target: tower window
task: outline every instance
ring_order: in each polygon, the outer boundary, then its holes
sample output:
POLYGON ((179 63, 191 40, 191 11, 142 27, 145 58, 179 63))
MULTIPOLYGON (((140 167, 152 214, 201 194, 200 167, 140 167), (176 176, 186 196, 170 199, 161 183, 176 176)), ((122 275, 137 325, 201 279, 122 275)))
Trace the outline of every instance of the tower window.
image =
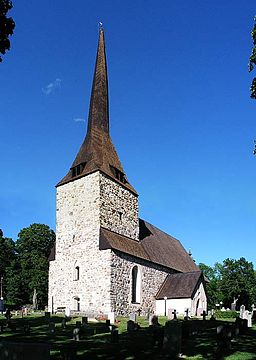
POLYGON ((110 165, 110 169, 115 178, 119 180, 121 182, 125 184, 126 182, 127 184, 127 181, 125 175, 125 174, 115 167, 110 165))
POLYGON ((84 163, 81 163, 71 168, 72 176, 73 177, 79 176, 82 172, 83 171, 86 164, 86 162, 82 162, 84 163))
POLYGON ((74 275, 74 279, 75 281, 79 280, 80 276, 80 270, 79 266, 76 266, 75 269, 74 275))

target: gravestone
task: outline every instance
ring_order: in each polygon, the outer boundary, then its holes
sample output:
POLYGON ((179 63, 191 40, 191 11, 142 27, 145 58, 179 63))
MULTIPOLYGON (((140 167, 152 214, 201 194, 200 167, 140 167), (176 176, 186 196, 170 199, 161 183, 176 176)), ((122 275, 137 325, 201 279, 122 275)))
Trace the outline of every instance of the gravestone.
POLYGON ((231 349, 232 331, 232 326, 228 325, 220 325, 216 328, 217 336, 217 341, 218 351, 222 352, 226 350, 230 350, 231 349))
POLYGON ((82 324, 83 326, 87 324, 88 324, 88 317, 87 316, 83 316, 82 319, 82 324))
POLYGON ((247 320, 247 327, 252 327, 252 313, 247 310, 243 313, 245 314, 243 315, 245 320, 247 320))
POLYGON ((75 329, 74 327, 73 334, 73 340, 78 341, 80 341, 80 334, 81 330, 80 327, 76 327, 75 329))
POLYGON ((231 311, 236 311, 236 303, 231 303, 231 311))
POLYGON ((242 319, 244 319, 245 306, 243 305, 241 305, 240 308, 240 313, 239 317, 242 319))
POLYGON ((109 319, 111 324, 114 324, 115 322, 115 313, 113 312, 109 312, 108 315, 108 319, 109 319))
POLYGON ((136 313, 131 313, 129 316, 129 320, 134 321, 132 322, 136 322, 136 313))
POLYGON ((49 332, 52 334, 56 333, 55 332, 55 323, 53 322, 49 322, 49 332))
POLYGON ((112 329, 111 332, 111 343, 118 343, 118 329, 112 329))
POLYGON ((168 318, 168 320, 173 320, 174 318, 174 313, 173 315, 174 309, 172 308, 168 308, 167 314, 168 318))
POLYGON ((127 331, 129 332, 133 332, 135 329, 135 325, 134 321, 130 320, 128 321, 127 322, 127 331))
POLYGON ((177 318, 177 313, 176 309, 174 309, 173 314, 173 320, 176 320, 177 318))
POLYGON ((181 322, 177 321, 167 321, 165 325, 164 331, 163 348, 164 352, 170 356, 170 358, 176 358, 180 352, 181 350, 181 343, 182 333, 181 322))
POLYGON ((0 359, 3 360, 35 360, 33 359, 40 360, 50 360, 50 344, 38 343, 23 343, 21 342, 17 343, 7 341, 9 342, 0 342, 0 359))
POLYGON ((71 308, 67 307, 65 309, 65 315, 66 317, 70 317, 71 314, 70 309, 71 308))
POLYGON ((110 319, 107 319, 106 322, 106 326, 110 326, 111 324, 110 319))
POLYGON ((149 326, 150 325, 152 325, 152 319, 154 315, 150 314, 148 317, 149 326))
POLYGON ((44 314, 46 322, 50 322, 51 314, 50 312, 45 312, 44 314))
POLYGON ((184 319, 185 321, 189 320, 189 310, 187 307, 184 312, 184 319))
POLYGON ((205 310, 204 309, 201 315, 203 317, 203 321, 207 320, 206 319, 206 315, 207 315, 205 310))
POLYGON ((66 325, 67 320, 68 319, 64 318, 63 317, 61 325, 63 330, 67 328, 67 323, 66 325))

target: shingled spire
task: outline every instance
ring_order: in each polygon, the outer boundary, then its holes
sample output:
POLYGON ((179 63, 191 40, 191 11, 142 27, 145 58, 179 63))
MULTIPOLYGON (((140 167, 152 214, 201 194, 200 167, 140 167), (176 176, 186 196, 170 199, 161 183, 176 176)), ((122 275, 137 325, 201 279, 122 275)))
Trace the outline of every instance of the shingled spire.
POLYGON ((57 185, 58 186, 77 179, 96 171, 99 170, 129 190, 136 194, 135 190, 129 183, 110 137, 109 130, 109 117, 108 94, 108 87, 107 68, 105 50, 104 32, 102 27, 100 27, 97 53, 90 103, 87 132, 86 136, 72 165, 68 173, 57 185))

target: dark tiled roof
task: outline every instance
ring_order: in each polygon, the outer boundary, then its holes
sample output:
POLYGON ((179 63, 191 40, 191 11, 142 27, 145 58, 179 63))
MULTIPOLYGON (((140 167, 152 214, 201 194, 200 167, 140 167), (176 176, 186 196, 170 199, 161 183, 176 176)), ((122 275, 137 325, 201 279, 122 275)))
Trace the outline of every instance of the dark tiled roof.
POLYGON ((193 271, 193 272, 170 274, 166 278, 163 284, 156 295, 156 299, 162 299, 166 296, 168 299, 175 298, 191 298, 197 285, 200 280, 204 282, 203 276, 201 271, 193 271))
POLYGON ((181 272, 198 271, 198 268, 181 244, 178 240, 167 234, 150 224, 140 219, 140 241, 133 240, 129 238, 118 234, 104 228, 101 228, 100 233, 100 250, 111 248, 128 254, 163 266, 181 272))
POLYGON ((134 188, 129 184, 116 151, 110 137, 109 130, 109 115, 108 92, 107 66, 106 61, 104 35, 102 28, 100 31, 99 38, 95 69, 92 88, 88 121, 88 125, 87 134, 71 167, 67 175, 56 185, 58 186, 77 179, 98 170, 102 171, 104 173, 126 188, 137 194, 134 188), (79 171, 76 170, 78 166, 79 171))

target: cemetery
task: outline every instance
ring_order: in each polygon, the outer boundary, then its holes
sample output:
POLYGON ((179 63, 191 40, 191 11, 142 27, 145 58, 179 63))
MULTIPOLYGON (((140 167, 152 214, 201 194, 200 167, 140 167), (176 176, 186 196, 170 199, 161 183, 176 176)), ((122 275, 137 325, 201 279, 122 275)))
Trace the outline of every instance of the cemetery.
POLYGON ((132 312, 129 317, 115 317, 114 312, 97 317, 74 314, 68 317, 64 314, 53 314, 49 312, 29 311, 25 313, 18 311, 9 312, 0 316, 0 360, 39 359, 130 359, 213 359, 255 359, 256 349, 255 338, 256 334, 255 311, 250 312, 241 305, 240 312, 236 312, 236 317, 231 318, 227 315, 234 316, 235 311, 226 311, 223 320, 218 312, 211 311, 207 315, 205 311, 198 317, 189 318, 188 311, 178 315, 175 311, 167 316, 159 316, 148 314, 144 316, 132 312))

